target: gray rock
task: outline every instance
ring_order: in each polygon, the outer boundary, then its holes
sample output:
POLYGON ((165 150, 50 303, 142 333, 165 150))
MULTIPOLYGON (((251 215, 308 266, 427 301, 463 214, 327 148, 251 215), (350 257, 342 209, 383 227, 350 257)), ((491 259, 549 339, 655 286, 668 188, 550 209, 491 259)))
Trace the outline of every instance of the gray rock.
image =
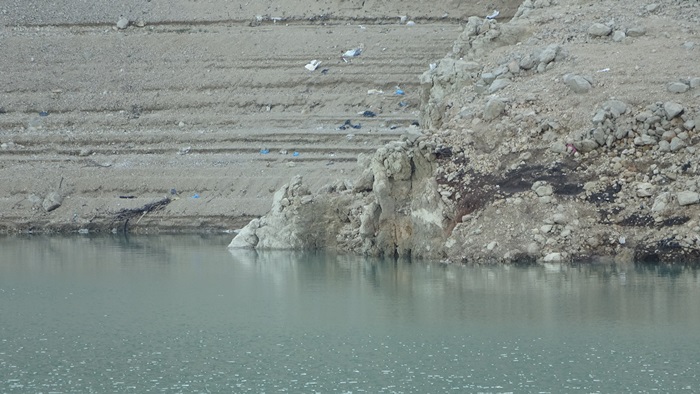
POLYGON ((641 26, 636 26, 638 27, 633 27, 628 29, 626 33, 628 37, 638 37, 643 36, 645 35, 647 31, 645 27, 641 26))
POLYGON ((638 146, 655 145, 658 141, 653 137, 647 134, 641 134, 643 135, 634 138, 634 144, 638 146))
POLYGON ((599 146, 596 141, 595 141, 591 139, 585 139, 583 140, 574 142, 574 145, 578 152, 579 151, 585 153, 590 152, 598 148, 599 146))
POLYGON ((600 37, 609 35, 612 31, 612 28, 603 24, 599 23, 594 23, 594 24, 590 26, 588 30, 588 34, 595 37, 600 37))
POLYGON ((609 100, 603 103, 603 109, 610 111, 614 118, 618 118, 621 115, 627 112, 628 107, 626 103, 622 101, 618 100, 609 100))
POLYGON ((592 86, 588 80, 581 76, 577 75, 566 74, 563 79, 565 84, 575 93, 585 93, 591 90, 592 86))
POLYGON ((677 103, 671 102, 664 102, 663 106, 666 116, 667 119, 670 120, 681 114, 684 110, 683 106, 677 103))
POLYGON ((485 106, 484 110, 484 114, 483 116, 485 120, 491 120, 495 119, 500 116, 505 112, 506 107, 506 103, 502 100, 494 97, 489 100, 485 106))
POLYGON ((658 147, 659 151, 664 152, 669 152, 671 151, 670 144, 668 141, 663 140, 659 142, 658 147))
POLYGON ((61 206, 63 198, 59 193, 55 192, 50 192, 43 201, 42 205, 46 212, 50 212, 56 209, 61 206))
POLYGON ((648 12, 654 12, 658 10, 659 6, 659 4, 655 3, 651 3, 646 6, 645 9, 648 12))
POLYGON ((545 182, 543 181, 538 181, 533 184, 533 185, 531 189, 535 191, 536 194, 540 197, 549 196, 553 195, 553 187, 545 182))
POLYGON ((519 67, 525 70, 529 70, 533 68, 537 63, 535 59, 530 55, 527 55, 521 59, 519 63, 519 67))
POLYGON ((670 199, 670 193, 666 192, 660 194, 656 197, 652 206, 651 211, 655 213, 660 213, 666 210, 667 207, 670 199))
POLYGON ((557 213, 552 216, 552 220, 554 223, 555 224, 564 224, 568 223, 569 219, 569 218, 566 214, 562 213, 557 213))
POLYGON ((559 45, 555 44, 552 44, 548 46, 540 53, 539 57, 539 61, 546 64, 552 62, 556 57, 557 53, 559 50, 559 45))
POLYGON ((594 140, 595 140, 598 145, 602 146, 606 144, 607 136, 604 130, 600 128, 597 128, 593 131, 592 136, 594 140))
POLYGON ((481 76, 482 80, 487 84, 490 84, 494 82, 496 78, 496 75, 492 73, 488 72, 489 73, 483 73, 481 76))
POLYGON ((700 203, 700 195, 696 192, 688 191, 678 192, 676 196, 679 204, 679 205, 684 206, 700 203))
POLYGON ((690 78, 689 83, 690 87, 694 89, 700 87, 700 77, 692 77, 694 78, 690 78))
POLYGON ((682 44, 682 47, 689 50, 694 48, 695 46, 695 42, 691 41, 687 41, 682 44))
POLYGON ((128 19, 122 16, 123 17, 120 17, 116 24, 116 27, 119 29, 126 29, 128 26, 130 22, 128 19))
POLYGON ((495 93, 495 92, 504 88, 510 85, 510 80, 506 79, 496 79, 490 86, 487 93, 491 94, 495 93))
POLYGON ((618 30, 613 32, 612 39, 615 42, 619 42, 623 41, 626 37, 626 36, 625 32, 618 30))
POLYGON ((602 124, 606 119, 606 114, 605 110, 600 110, 598 111, 597 111, 592 120, 593 124, 598 125, 602 124))
POLYGON ((672 82, 667 85, 667 90, 672 93, 684 93, 688 91, 690 87, 686 84, 681 82, 672 82))
POLYGON ((636 189, 636 193, 638 197, 649 197, 653 195, 654 193, 654 186, 650 183, 645 183, 647 182, 643 183, 638 183, 636 189))
POLYGON ((555 263, 559 263, 563 262, 564 259, 561 253, 557 252, 553 252, 546 255, 543 260, 544 262, 555 263))
POLYGON ((681 138, 675 137, 671 140, 669 148, 670 147, 671 152, 676 152, 683 148, 687 146, 687 145, 681 138))
POLYGON ((695 120, 691 119, 684 122, 683 126, 685 130, 692 130, 696 127, 696 123, 695 120))

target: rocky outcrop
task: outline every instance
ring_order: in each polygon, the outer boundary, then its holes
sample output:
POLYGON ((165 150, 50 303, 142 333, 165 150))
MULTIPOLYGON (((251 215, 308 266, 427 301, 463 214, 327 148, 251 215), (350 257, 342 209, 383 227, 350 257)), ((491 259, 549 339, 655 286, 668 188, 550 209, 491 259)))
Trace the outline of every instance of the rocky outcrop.
MULTIPOLYGON (((660 78, 656 87, 640 99, 639 84, 628 87, 631 70, 608 77, 610 56, 577 50, 574 44, 595 42, 630 47, 638 40, 651 39, 641 21, 624 19, 625 23, 587 19, 583 14, 565 17, 565 33, 544 27, 558 16, 573 14, 549 0, 525 1, 511 22, 471 17, 448 55, 434 64, 422 76, 421 124, 426 134, 384 146, 373 157, 361 157, 359 163, 367 170, 351 185, 331 187, 309 198, 311 222, 328 230, 321 234, 303 232, 293 216, 284 216, 285 208, 295 213, 304 210, 301 200, 250 225, 235 238, 232 246, 267 247, 270 237, 305 239, 301 247, 328 247, 374 255, 428 257, 463 263, 563 263, 601 259, 622 262, 700 263, 700 172, 696 158, 699 145, 700 108, 692 93, 697 84, 694 78, 682 78, 680 84, 668 85, 669 78, 660 78), (265 224, 285 231, 265 230, 265 224)), ((289 187, 281 191, 280 199, 289 193, 289 187)), ((685 45, 677 50, 693 50, 685 45)), ((603 16, 605 7, 596 8, 603 16)))
POLYGON ((233 248, 286 249, 305 250, 323 248, 336 249, 376 256, 409 257, 414 256, 434 258, 441 257, 447 224, 450 220, 449 212, 438 190, 434 175, 438 155, 433 144, 426 142, 426 137, 414 134, 380 148, 373 156, 361 155, 357 163, 364 169, 361 176, 352 183, 340 181, 312 194, 304 186, 301 177, 297 176, 275 194, 272 210, 267 215, 252 221, 238 233, 229 246, 233 248))

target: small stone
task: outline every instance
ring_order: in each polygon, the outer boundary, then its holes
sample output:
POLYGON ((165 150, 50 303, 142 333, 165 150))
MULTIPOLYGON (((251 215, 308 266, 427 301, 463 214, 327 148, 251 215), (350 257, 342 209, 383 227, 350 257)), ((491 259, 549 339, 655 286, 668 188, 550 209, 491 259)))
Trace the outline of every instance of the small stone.
POLYGON ((503 78, 501 79, 497 79, 491 83, 491 84, 488 90, 488 93, 491 94, 495 93, 495 92, 504 88, 510 85, 510 80, 503 78))
POLYGON ((676 152, 683 148, 687 146, 687 145, 682 139, 678 137, 674 137, 671 141, 669 147, 672 152, 676 152))
POLYGON ((626 103, 620 100, 609 100, 603 103, 603 109, 610 111, 614 118, 618 118, 622 114, 626 113, 628 107, 626 103))
POLYGON ((563 261, 563 257, 561 253, 555 252, 547 254, 544 258, 544 262, 556 263, 560 263, 563 261))
POLYGON ((645 27, 641 26, 636 26, 638 27, 633 27, 628 29, 626 33, 627 36, 632 37, 638 37, 643 36, 645 35, 647 31, 645 27))
POLYGON ((563 79, 565 84, 575 93, 585 93, 591 90, 592 86, 590 82, 586 79, 578 75, 574 75, 566 74, 563 79))
POLYGON ((491 251, 497 246, 497 242, 495 241, 491 241, 486 247, 487 250, 491 251))
POLYGON ((623 41, 626 37, 626 36, 625 32, 618 30, 613 32, 612 39, 615 42, 619 42, 623 41))
POLYGON ((568 217, 566 214, 562 213, 557 213, 552 216, 552 221, 556 224, 565 224, 569 222, 568 217))
POLYGON ((555 44, 552 44, 548 46, 540 53, 539 60, 540 62, 546 64, 551 62, 555 59, 557 54, 559 50, 559 45, 555 44))
POLYGON ((659 8, 659 4, 655 3, 650 3, 652 4, 648 4, 645 8, 646 11, 652 13, 650 12, 654 12, 659 8))
POLYGON ((683 106, 677 103, 671 102, 665 102, 663 105, 664 110, 666 114, 666 119, 670 120, 681 114, 684 110, 683 106))
POLYGON ((598 148, 598 144, 595 140, 589 139, 585 139, 583 140, 574 142, 574 145, 578 152, 579 151, 585 153, 590 152, 598 148))
POLYGON ((695 42, 691 41, 687 41, 682 44, 682 47, 689 50, 694 48, 695 46, 695 42))
POLYGON ((551 185, 545 184, 543 185, 538 185, 534 190, 537 195, 541 197, 554 195, 553 194, 553 188, 551 185))
POLYGON ((82 148, 79 152, 79 156, 83 157, 88 156, 89 156, 93 153, 92 150, 91 150, 87 148, 82 148))
POLYGON ((527 55, 521 59, 519 65, 519 67, 525 70, 529 70, 536 66, 537 61, 530 55, 527 55))
POLYGON ((545 233, 545 234, 550 232, 553 228, 553 225, 549 224, 544 224, 546 225, 542 225, 539 230, 541 231, 539 232, 545 233))
POLYGON ((488 72, 487 73, 483 73, 481 76, 481 78, 485 83, 490 85, 490 84, 494 82, 496 78, 496 76, 494 73, 488 72))
POLYGON ((672 93, 684 93, 688 91, 690 87, 684 83, 680 82, 672 82, 667 85, 667 90, 672 93))
POLYGON ((61 206, 62 202, 62 197, 59 193, 55 192, 50 192, 47 196, 43 201, 42 205, 46 212, 50 212, 56 209, 61 206))
POLYGON ((700 87, 700 77, 692 77, 694 78, 690 78, 689 83, 690 87, 694 89, 700 87))
POLYGON ((650 183, 639 183, 638 185, 637 183, 636 193, 638 197, 651 197, 654 193, 654 186, 650 183))
POLYGON ((671 193, 665 192, 660 194, 660 195, 656 197, 652 206, 651 211, 655 213, 659 213, 665 211, 669 202, 670 194, 671 193))
POLYGON ((600 23, 594 23, 594 24, 590 26, 588 30, 588 34, 595 37, 600 37, 609 35, 612 31, 610 27, 600 23))
POLYGON ((605 121, 606 117, 606 113, 604 110, 601 110, 597 111, 592 120, 593 124, 598 125, 602 124, 605 121))
POLYGON ((679 205, 684 206, 700 203, 700 195, 696 192, 688 191, 678 192, 676 196, 679 204, 679 205))
POLYGON ((495 119, 500 116, 505 112, 506 107, 506 103, 502 100, 494 97, 489 100, 485 106, 483 116, 485 120, 491 120, 495 119))
POLYGON ((130 22, 128 19, 122 16, 123 17, 120 17, 116 24, 116 27, 121 30, 122 29, 126 29, 128 26, 130 22))

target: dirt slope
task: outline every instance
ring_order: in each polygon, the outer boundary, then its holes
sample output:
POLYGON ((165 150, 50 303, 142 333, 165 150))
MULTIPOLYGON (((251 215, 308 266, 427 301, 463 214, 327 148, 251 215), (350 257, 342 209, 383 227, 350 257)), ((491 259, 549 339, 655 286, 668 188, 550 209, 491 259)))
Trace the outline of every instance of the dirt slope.
POLYGON ((483 15, 498 7, 506 17, 517 9, 516 1, 475 2, 443 1, 412 4, 397 1, 253 2, 231 1, 129 1, 104 3, 63 1, 51 2, 16 0, 0 5, 0 165, 0 231, 109 231, 123 228, 127 217, 130 231, 199 231, 233 229, 269 210, 272 192, 298 173, 314 188, 342 178, 353 178, 357 153, 370 152, 404 132, 419 116, 418 77, 431 63, 445 55, 468 15, 483 15), (343 61, 341 52, 362 46, 362 56, 343 61), (314 72, 303 67, 313 59, 323 62, 314 72), (120 16, 131 21, 126 29, 116 29, 120 16), (347 120, 361 129, 337 129, 347 120), (413 27, 400 22, 403 15, 416 22, 413 27), (372 111, 377 117, 361 117, 362 111, 372 111), (394 95, 397 85, 406 95, 394 95), (372 88, 384 94, 367 94, 372 88))

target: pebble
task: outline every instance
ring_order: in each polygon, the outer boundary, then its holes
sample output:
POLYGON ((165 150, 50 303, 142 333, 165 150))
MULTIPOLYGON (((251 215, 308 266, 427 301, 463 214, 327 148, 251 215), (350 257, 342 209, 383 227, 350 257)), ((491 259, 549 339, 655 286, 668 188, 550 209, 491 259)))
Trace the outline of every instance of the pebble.
POLYGON ((491 120, 495 119, 500 116, 505 112, 506 104, 504 101, 498 98, 492 98, 485 104, 484 112, 483 116, 485 120, 491 120))
POLYGON ((672 82, 667 85, 667 90, 672 93, 683 93, 687 92, 690 88, 687 84, 680 82, 672 82))
POLYGON ((47 196, 43 201, 42 205, 46 212, 50 212, 56 209, 61 206, 62 202, 62 197, 59 193, 55 192, 50 192, 47 196))
POLYGON ((638 197, 651 197, 654 193, 654 188, 652 184, 650 183, 639 183, 638 185, 637 183, 637 188, 636 193, 638 197))
POLYGON ((645 35, 647 31, 645 27, 641 26, 636 26, 638 27, 633 27, 628 29, 626 33, 627 36, 632 37, 640 37, 645 35))
POLYGON ((123 17, 120 17, 116 24, 116 27, 121 30, 122 29, 126 29, 130 23, 128 19, 122 16, 123 17))
POLYGON ((681 114, 684 110, 683 106, 677 103, 673 102, 666 102, 663 104, 663 108, 665 112, 666 116, 667 119, 670 120, 681 114))
POLYGON ((676 196, 679 204, 679 205, 684 206, 700 203, 700 195, 696 192, 688 191, 678 192, 676 196))
POLYGON ((626 36, 625 32, 618 30, 614 32, 613 31, 612 40, 615 42, 619 42, 623 41, 626 37, 626 36))
POLYGON ((655 3, 650 3, 652 4, 648 4, 645 8, 647 12, 654 12, 659 8, 659 4, 655 3))
POLYGON ((588 80, 581 76, 577 75, 566 74, 563 79, 565 84, 575 93, 585 93, 591 90, 592 86, 588 80))
POLYGON ((561 253, 555 252, 547 254, 544 258, 544 262, 559 263, 563 261, 563 257, 561 253))
POLYGON ((555 44, 552 44, 548 46, 540 53, 539 60, 540 62, 546 64, 552 62, 556 57, 557 53, 559 50, 559 46, 555 44))
POLYGON ((594 24, 590 26, 588 30, 588 34, 595 37, 600 37, 609 35, 612 31, 612 28, 603 24, 599 23, 594 23, 594 24))
POLYGON ((490 86, 487 93, 491 94, 495 93, 495 92, 504 88, 510 85, 510 80, 506 79, 496 79, 490 86))

